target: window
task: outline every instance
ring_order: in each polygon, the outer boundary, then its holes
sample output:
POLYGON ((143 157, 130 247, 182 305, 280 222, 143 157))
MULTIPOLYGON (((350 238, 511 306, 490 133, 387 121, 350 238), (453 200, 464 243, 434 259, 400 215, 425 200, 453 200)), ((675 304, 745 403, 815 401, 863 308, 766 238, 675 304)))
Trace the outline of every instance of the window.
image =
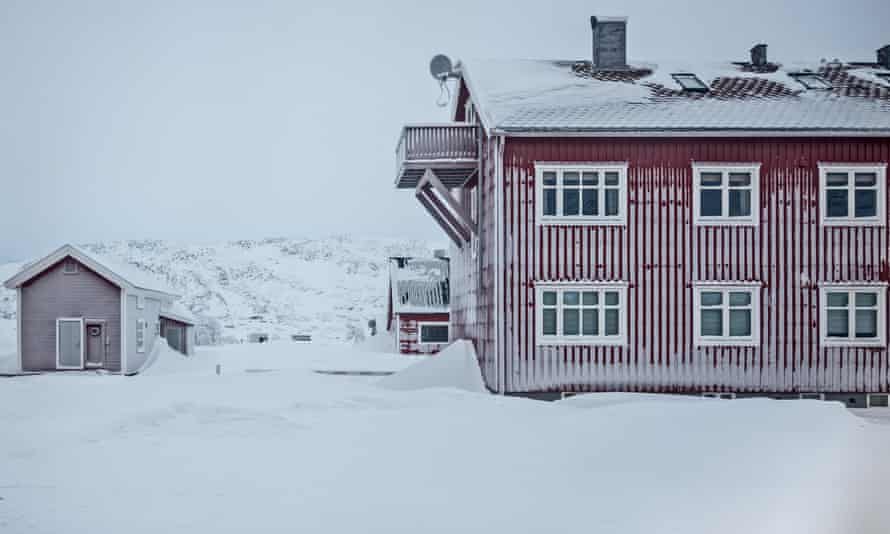
POLYGON ((137 298, 136 303, 137 309, 144 309, 145 307, 145 296, 143 295, 137 295, 137 298))
POLYGON ((886 164, 866 165, 850 165, 821 163, 820 168, 820 183, 821 187, 820 204, 823 225, 836 225, 840 226, 861 225, 884 226, 886 164))
POLYGON ((696 225, 730 225, 757 226, 759 221, 759 198, 760 164, 733 165, 721 164, 693 164, 694 200, 694 217, 696 225))
POLYGON ((884 323, 885 295, 886 291, 885 287, 863 285, 851 286, 829 284, 822 287, 821 303, 822 309, 821 320, 822 344, 828 346, 872 346, 884 344, 884 323))
POLYGON ((449 327, 448 323, 419 323, 419 343, 449 343, 449 327))
POLYGON ((471 100, 467 100, 464 106, 464 122, 472 124, 476 123, 476 117, 473 103, 471 100))
POLYGON ((626 343, 626 301, 627 285, 623 283, 599 283, 589 284, 567 283, 541 283, 536 285, 537 336, 539 345, 560 345, 575 344, 598 345, 622 345, 626 343))
POLYGON ((695 308, 694 324, 696 344, 700 346, 752 346, 759 344, 759 314, 760 286, 751 284, 739 285, 730 284, 712 285, 703 284, 695 288, 695 308))
POLYGON ((537 224, 606 225, 625 225, 626 207, 626 184, 627 164, 613 164, 558 165, 536 164, 537 212, 537 224))
POLYGON ((138 319, 136 326, 136 342, 137 352, 145 352, 148 324, 146 320, 138 319))
POLYGON ((63 274, 77 274, 79 271, 79 267, 77 261, 71 258, 67 258, 63 264, 63 274))
POLYGON ((832 84, 818 74, 810 73, 799 73, 790 75, 808 90, 825 90, 833 88, 832 84))
POLYGON ((867 400, 867 407, 870 408, 881 407, 885 408, 890 407, 890 395, 886 394, 869 394, 867 400))
POLYGON ((710 89, 705 83, 694 74, 690 73, 676 73, 671 75, 677 83, 686 91, 695 92, 706 92, 710 89))

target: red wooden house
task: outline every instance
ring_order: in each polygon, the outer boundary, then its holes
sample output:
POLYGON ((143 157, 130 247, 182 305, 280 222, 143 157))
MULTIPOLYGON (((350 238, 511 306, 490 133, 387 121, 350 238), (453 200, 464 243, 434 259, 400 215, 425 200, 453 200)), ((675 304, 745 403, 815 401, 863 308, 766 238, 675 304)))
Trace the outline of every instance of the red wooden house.
POLYGON ((745 60, 720 64, 656 64, 626 61, 626 19, 592 19, 593 55, 580 61, 486 61, 459 63, 444 77, 457 78, 451 123, 404 127, 398 146, 397 188, 411 189, 452 241, 451 337, 473 340, 488 388, 498 393, 555 395, 566 392, 619 391, 830 397, 858 405, 886 403, 889 386, 887 284, 890 279, 887 164, 890 159, 890 45, 879 50, 875 61, 796 64, 769 61, 766 45, 756 45, 745 60))
POLYGON ((449 261, 446 257, 426 258, 392 257, 390 261, 389 291, 387 315, 387 331, 392 333, 397 350, 403 354, 435 354, 450 342, 449 311, 449 261))

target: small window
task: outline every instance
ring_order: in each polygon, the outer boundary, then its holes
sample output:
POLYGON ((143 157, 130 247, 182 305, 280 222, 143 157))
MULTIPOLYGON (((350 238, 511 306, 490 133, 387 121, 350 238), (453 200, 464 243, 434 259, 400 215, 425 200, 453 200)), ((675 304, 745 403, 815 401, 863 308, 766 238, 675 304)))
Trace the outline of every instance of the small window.
POLYGON ((821 327, 823 344, 829 346, 865 346, 884 345, 884 313, 886 289, 882 287, 829 285, 822 288, 822 305, 821 327))
POLYGON ((136 321, 136 342, 137 352, 145 352, 148 324, 145 320, 140 319, 136 321))
POLYGON ((449 327, 448 323, 419 323, 419 343, 423 344, 428 343, 449 343, 449 327))
POLYGON ((539 345, 557 345, 578 344, 601 345, 622 345, 626 343, 626 298, 627 288, 625 284, 553 284, 541 283, 536 286, 537 333, 539 345))
POLYGON ((746 285, 704 285, 696 286, 694 327, 696 335, 696 344, 700 346, 751 346, 759 343, 759 304, 760 292, 758 286, 746 285))
POLYGON ((874 408, 879 407, 886 408, 890 407, 890 395, 886 394, 870 394, 868 397, 868 408, 874 408))
POLYGON ((885 185, 886 165, 867 166, 863 165, 848 165, 820 164, 820 180, 821 186, 820 205, 823 224, 843 226, 852 225, 864 225, 883 226, 885 209, 885 185))
POLYGON ((704 164, 694 164, 693 169, 695 223, 699 225, 734 225, 757 226, 759 217, 759 164, 744 165, 704 164))
POLYGON ((627 168, 626 164, 596 164, 572 166, 536 164, 537 212, 537 224, 604 225, 625 225, 626 209, 626 180, 627 168))
POLYGON ((674 79, 685 91, 696 92, 706 92, 710 89, 703 81, 694 74, 688 73, 677 73, 671 75, 674 79))
POLYGON ((63 274, 77 274, 79 271, 79 267, 78 262, 71 258, 67 258, 63 263, 63 274))
POLYGON ((796 81, 809 90, 827 90, 833 88, 832 84, 818 74, 810 73, 800 73, 798 74, 792 74, 796 81))
POLYGON ((145 307, 145 296, 143 295, 137 295, 137 301, 136 299, 137 309, 144 309, 145 307))

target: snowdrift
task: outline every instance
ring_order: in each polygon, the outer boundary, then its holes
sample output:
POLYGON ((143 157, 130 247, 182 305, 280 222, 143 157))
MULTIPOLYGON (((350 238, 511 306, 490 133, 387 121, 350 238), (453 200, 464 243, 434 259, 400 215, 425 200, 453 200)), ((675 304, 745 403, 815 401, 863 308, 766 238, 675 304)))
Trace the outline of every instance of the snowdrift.
POLYGON ((391 376, 382 379, 377 383, 384 388, 394 390, 415 390, 435 388, 454 388, 476 393, 484 393, 488 392, 483 382, 475 351, 471 342, 467 340, 458 340, 436 355, 429 357, 414 365, 391 376))

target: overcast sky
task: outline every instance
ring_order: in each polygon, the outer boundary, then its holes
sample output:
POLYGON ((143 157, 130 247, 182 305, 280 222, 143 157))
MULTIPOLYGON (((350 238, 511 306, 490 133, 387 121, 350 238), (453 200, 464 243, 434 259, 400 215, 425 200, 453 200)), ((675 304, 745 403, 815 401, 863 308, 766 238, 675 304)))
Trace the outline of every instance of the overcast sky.
POLYGON ((885 0, 755 0, 720 2, 714 0, 634 1, 512 1, 491 0, 314 2, 212 1, 0 1, 0 259, 23 259, 64 242, 151 238, 192 241, 342 233, 444 240, 408 191, 394 191, 394 148, 403 122, 445 120, 445 112, 434 105, 439 91, 427 71, 428 60, 437 51, 461 57, 588 58, 590 47, 589 15, 629 15, 629 56, 633 59, 744 59, 752 43, 768 42, 772 59, 871 59, 879 46, 890 43, 890 3, 885 0))

